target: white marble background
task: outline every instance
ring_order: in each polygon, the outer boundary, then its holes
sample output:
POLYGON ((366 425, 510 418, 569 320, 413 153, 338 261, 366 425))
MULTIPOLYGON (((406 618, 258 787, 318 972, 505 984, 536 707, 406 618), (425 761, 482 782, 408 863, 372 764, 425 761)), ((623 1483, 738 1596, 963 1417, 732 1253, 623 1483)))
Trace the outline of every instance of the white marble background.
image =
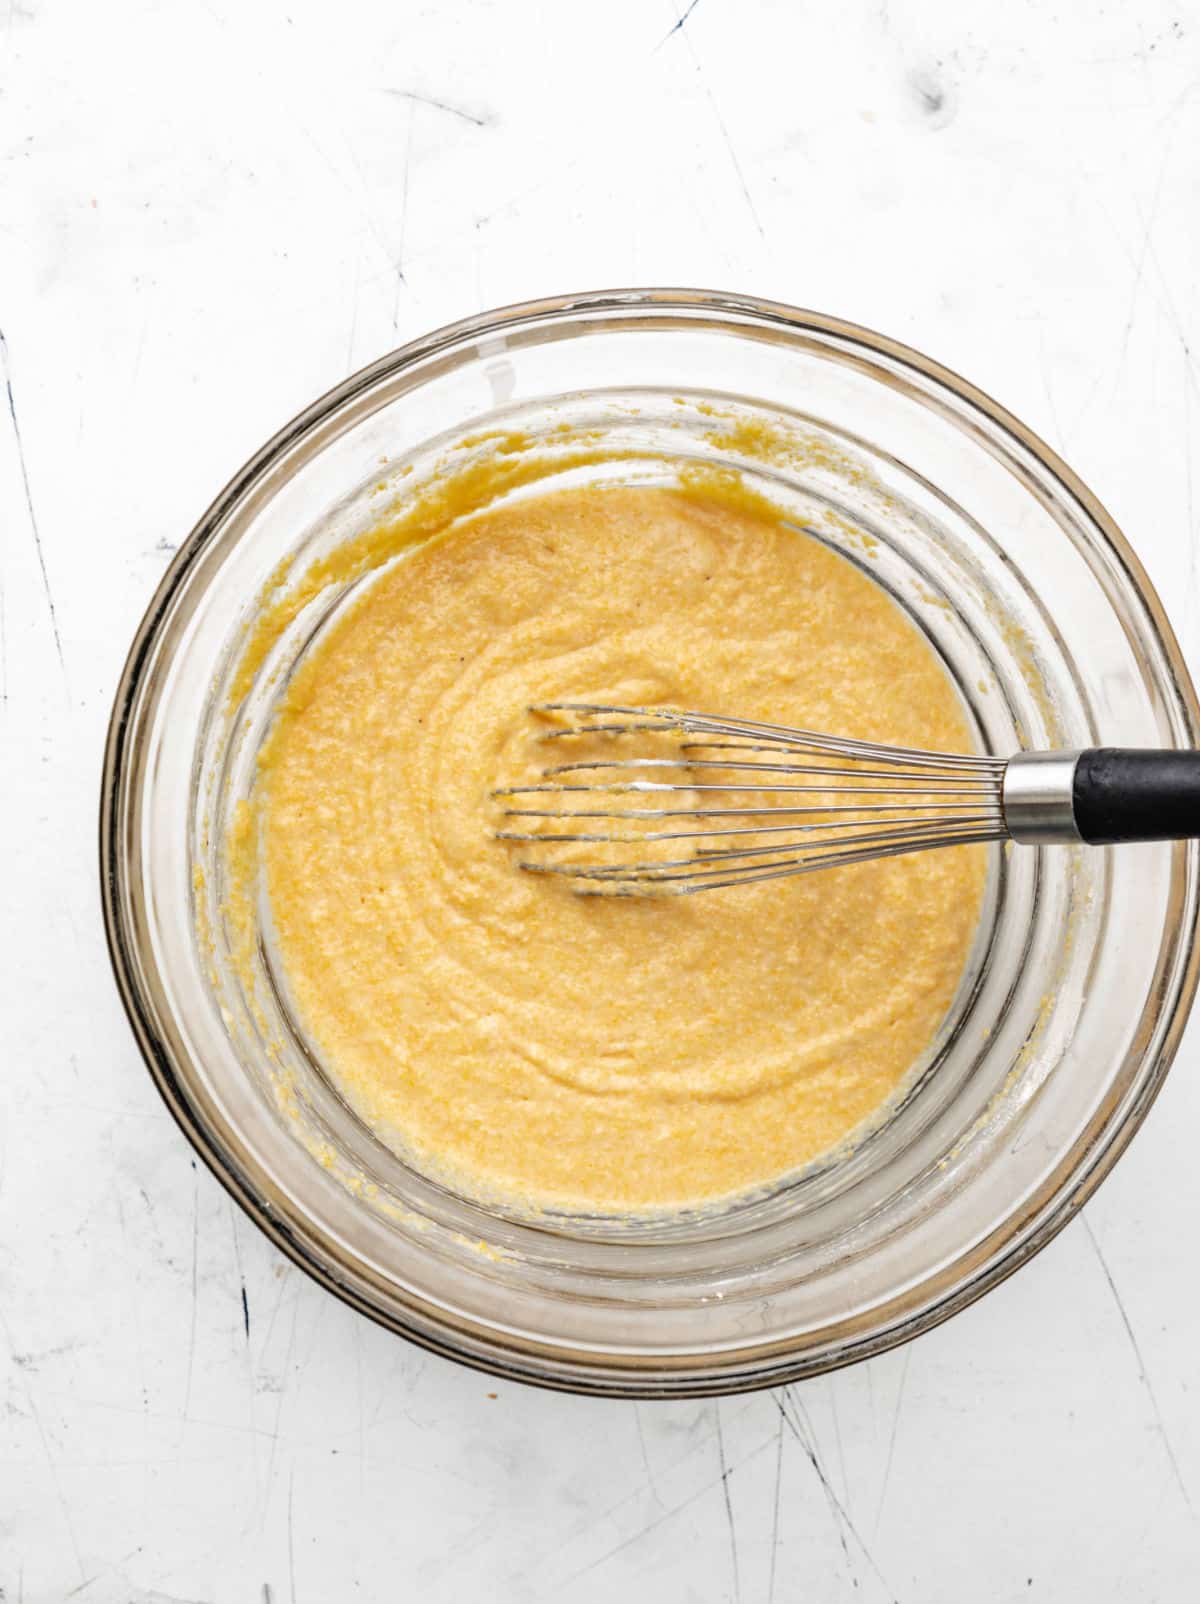
POLYGON ((0 894, 0 1598, 25 1604, 337 1604, 343 1600, 794 1603, 798 1601, 1193 1600, 1200 1585, 1200 1036, 1194 1029, 1143 1134, 1087 1211, 1037 1261, 980 1305, 904 1351, 780 1394, 636 1408, 503 1386, 413 1349, 345 1309, 282 1260, 193 1159, 142 1069, 108 974, 95 885, 94 830, 102 733, 127 641, 171 550, 223 480, 281 421, 350 371, 419 331, 481 308, 546 292, 643 282, 739 288, 838 313, 910 341, 967 374, 1037 427, 1087 478, 1136 543, 1200 667, 1200 534, 1192 486, 1200 471, 1200 3, 946 0, 715 0, 537 4, 395 0, 2 0, 0 21, 0 526, 3 875, 0 894))

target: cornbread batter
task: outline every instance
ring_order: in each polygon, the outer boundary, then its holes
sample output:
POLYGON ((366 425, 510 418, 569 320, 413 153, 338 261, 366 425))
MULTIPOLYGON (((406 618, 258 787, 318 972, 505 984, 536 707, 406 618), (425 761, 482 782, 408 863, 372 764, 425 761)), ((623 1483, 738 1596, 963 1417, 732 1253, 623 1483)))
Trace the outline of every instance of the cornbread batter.
POLYGON ((923 747, 963 750, 969 739, 955 695, 933 652, 880 587, 813 538, 702 495, 640 487, 545 493, 468 519, 384 571, 317 643, 299 669, 263 754, 257 793, 262 857, 278 955, 292 1004, 334 1081, 373 1129, 428 1170, 477 1193, 503 1194, 532 1206, 629 1210, 704 1202, 768 1182, 824 1154, 875 1115, 930 1045, 958 987, 980 910, 983 854, 964 847, 680 899, 577 898, 559 878, 519 873, 516 849, 494 842, 496 783, 532 779, 549 758, 529 705, 559 699, 694 707, 923 747))

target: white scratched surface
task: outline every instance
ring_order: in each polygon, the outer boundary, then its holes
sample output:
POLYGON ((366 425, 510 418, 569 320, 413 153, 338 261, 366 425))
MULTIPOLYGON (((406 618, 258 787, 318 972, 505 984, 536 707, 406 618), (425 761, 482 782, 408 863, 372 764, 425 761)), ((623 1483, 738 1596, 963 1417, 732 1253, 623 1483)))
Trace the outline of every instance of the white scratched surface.
POLYGON ((335 1604, 339 1601, 808 1604, 812 1601, 1194 1600, 1200 1575, 1200 1038, 1194 1030, 1143 1133, 1085 1213, 1039 1259, 974 1309, 901 1352, 773 1396, 662 1405, 586 1401, 497 1383, 416 1350, 352 1314, 283 1261, 194 1160, 144 1072, 110 981, 97 904, 94 834, 103 729, 127 642, 171 551, 224 479, 269 433, 318 393, 402 340, 464 313, 541 293, 632 283, 694 284, 755 292, 847 316, 911 342, 968 375, 1030 422, 1085 476, 1136 544, 1200 667, 1195 483, 1200 475, 1200 4, 845 0, 836 5, 697 0, 685 18, 666 1, 417 4, 410 0, 4 0, 0 7, 0 822, 0 1596, 9 1604, 335 1604))

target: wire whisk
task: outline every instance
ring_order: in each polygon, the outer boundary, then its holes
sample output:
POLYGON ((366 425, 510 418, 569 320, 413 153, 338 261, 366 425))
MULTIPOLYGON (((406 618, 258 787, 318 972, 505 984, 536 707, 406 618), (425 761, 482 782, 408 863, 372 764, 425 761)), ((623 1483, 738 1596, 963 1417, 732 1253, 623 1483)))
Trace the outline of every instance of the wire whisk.
POLYGON ((545 742, 596 738, 616 744, 632 736, 664 737, 652 756, 589 756, 547 765, 534 783, 500 786, 491 795, 503 805, 496 839, 521 847, 516 863, 525 872, 566 877, 580 893, 608 895, 688 894, 739 886, 917 852, 1005 840, 1038 843, 1179 839, 1200 833, 1200 753, 1101 748, 1022 753, 1006 758, 983 754, 948 754, 670 708, 555 702, 532 707, 530 712, 569 720, 543 733, 545 742))

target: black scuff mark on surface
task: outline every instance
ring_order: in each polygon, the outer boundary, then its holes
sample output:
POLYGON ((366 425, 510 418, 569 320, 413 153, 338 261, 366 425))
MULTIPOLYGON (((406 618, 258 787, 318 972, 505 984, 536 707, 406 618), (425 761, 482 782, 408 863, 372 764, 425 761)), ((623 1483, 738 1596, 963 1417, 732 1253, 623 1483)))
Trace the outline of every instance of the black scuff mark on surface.
MULTIPOLYGON (((82 1585, 90 1580, 84 1565, 70 1504, 61 1480, 58 1462, 52 1450, 50 1438, 37 1404, 34 1392, 27 1378, 22 1373, 20 1381, 26 1407, 26 1418, 32 1420, 39 1438, 53 1488, 82 1585)), ((0 1337, 11 1361, 15 1352, 12 1334, 3 1310, 0 1305, 0 1337)), ((10 1402, 9 1407, 10 1414, 16 1406, 10 1402)))
POLYGON ((718 102, 709 84, 689 33, 684 39, 702 88, 712 110, 722 140, 727 150, 734 173, 754 226, 760 237, 765 240, 765 230, 749 188, 742 165, 718 102))
POLYGON ((1135 1360, 1140 1381, 1151 1407, 1157 1434, 1161 1440, 1176 1482, 1187 1507, 1191 1511, 1192 1505, 1140 1348, 1122 1298, 1095 1234, 1085 1213, 1081 1213, 1080 1218, 1115 1303, 1135 1360))
POLYGON ((68 1342, 33 1351, 13 1352, 11 1356, 13 1362, 18 1368, 36 1373, 44 1360, 74 1353, 80 1344, 68 1342))
POLYGON ((664 1502, 659 1491, 654 1473, 650 1464, 644 1432, 639 1400, 633 1399, 633 1404, 636 1428, 642 1461, 646 1477, 646 1483, 653 1497, 660 1507, 664 1507, 664 1502))
POLYGON ((857 1586, 857 1581, 853 1576, 854 1567, 846 1536, 846 1523, 841 1505, 825 1473, 815 1442, 810 1433, 800 1427, 798 1420, 788 1415, 784 1400, 791 1402, 795 1411, 797 1407, 789 1392, 785 1387, 782 1397, 777 1396, 776 1403, 783 1420, 801 1446, 824 1492, 834 1522, 847 1570, 857 1586))
POLYGON ((292 1604, 296 1604, 296 1581, 294 1535, 294 1490, 295 1474, 294 1469, 290 1475, 289 1480, 287 1514, 287 1535, 290 1587, 292 1604))
POLYGON ((875 1521, 875 1528, 877 1533, 885 1503, 891 1474, 899 1423, 907 1381, 912 1349, 910 1345, 905 1348, 902 1367, 894 1411, 884 1474, 875 1521))
POLYGON ((231 1200, 230 1205, 230 1221, 235 1263, 239 1284, 245 1336, 248 1345, 250 1338, 250 1317, 246 1284, 240 1249, 237 1227, 237 1216, 231 1200))
POLYGON ((784 1423, 783 1414, 781 1409, 776 1436, 776 1457, 770 1561, 767 1604, 774 1604, 776 1570, 779 1544, 779 1534, 784 1435, 783 1434, 784 1423))
POLYGON ((493 127, 498 120, 496 113, 489 111, 478 112, 446 101, 411 90, 396 88, 386 88, 385 93, 410 103, 423 105, 479 128, 493 127))
POLYGON ((194 1180, 193 1211, 190 1330, 183 1413, 183 1422, 187 1422, 189 1418, 193 1378, 194 1360, 197 1335, 198 1269, 198 1216, 199 1206, 198 1191, 199 1185, 197 1176, 194 1180))
POLYGON ((398 333, 401 290, 407 288, 407 281, 404 269, 404 262, 408 216, 412 151, 413 147, 416 101, 411 101, 405 144, 400 213, 399 238, 393 269, 395 276, 395 287, 392 314, 393 333, 398 333))
POLYGON ((261 1384, 259 1390, 264 1392, 271 1391, 277 1395, 274 1423, 268 1432, 270 1444, 265 1482, 264 1503, 269 1500, 274 1483, 274 1472, 279 1444, 282 1416, 295 1348, 300 1302, 298 1296, 293 1296, 291 1326, 283 1365, 277 1386, 273 1387, 261 1384))
MULTIPOLYGON (((33 538, 57 655, 65 679, 66 667, 56 608, 49 579, 42 541, 33 500, 23 440, 16 406, 7 341, 4 332, 0 329, 0 356, 9 415, 13 431, 28 518, 33 538)), ((7 700, 6 634, 4 624, 3 602, 0 597, 0 643, 4 648, 4 662, 2 671, 3 699, 7 700)))
POLYGON ((656 49, 660 49, 669 39, 682 30, 698 4, 701 0, 691 0, 686 8, 672 27, 660 42, 656 49))
POLYGON ((352 299, 352 313, 346 355, 346 367, 348 373, 354 371, 353 357, 358 321, 358 313, 361 296, 362 280, 362 256, 360 251, 355 270, 355 278, 352 299))
POLYGON ((945 91, 935 80, 924 74, 914 74, 911 80, 913 89, 921 108, 930 116, 936 116, 945 106, 945 91))
MULTIPOLYGON (((719 1474, 715 1481, 708 1481, 681 1502, 667 1509, 661 1514, 641 1527, 632 1534, 564 1578, 559 1585, 560 1592, 574 1582, 595 1571, 651 1534, 711 1493, 716 1486, 724 1481, 724 1477, 719 1474)), ((730 1466, 725 1474, 730 1477, 743 1466, 751 1462, 772 1446, 774 1438, 768 1438, 730 1466)), ((625 1499, 617 1507, 622 1507, 629 1500, 625 1499)))
POLYGON ((843 1499, 848 1504, 850 1500, 846 1464, 837 1399, 837 1375, 835 1371, 827 1377, 827 1382, 839 1465, 843 1499))
POLYGON ((938 62, 934 68, 918 68, 910 72, 907 80, 909 89, 920 113, 932 129, 938 130, 947 126, 954 118, 957 108, 956 100, 951 88, 940 70, 942 63, 938 62))
POLYGON ((721 1488, 728 1530, 731 1560, 734 1602, 740 1604, 741 1597, 739 1561, 736 1526, 728 1483, 730 1474, 725 1451, 720 1402, 719 1397, 714 1404, 716 1435, 720 1472, 721 1488))
POLYGON ((775 1394, 776 1405, 786 1425, 800 1445, 822 1488, 837 1526, 840 1543, 856 1588, 858 1584, 852 1572, 847 1535, 852 1539, 878 1581, 895 1604, 899 1602, 884 1577, 851 1517, 833 1487, 821 1461, 811 1423, 803 1406, 795 1396, 793 1388, 784 1386, 781 1394, 775 1394))

